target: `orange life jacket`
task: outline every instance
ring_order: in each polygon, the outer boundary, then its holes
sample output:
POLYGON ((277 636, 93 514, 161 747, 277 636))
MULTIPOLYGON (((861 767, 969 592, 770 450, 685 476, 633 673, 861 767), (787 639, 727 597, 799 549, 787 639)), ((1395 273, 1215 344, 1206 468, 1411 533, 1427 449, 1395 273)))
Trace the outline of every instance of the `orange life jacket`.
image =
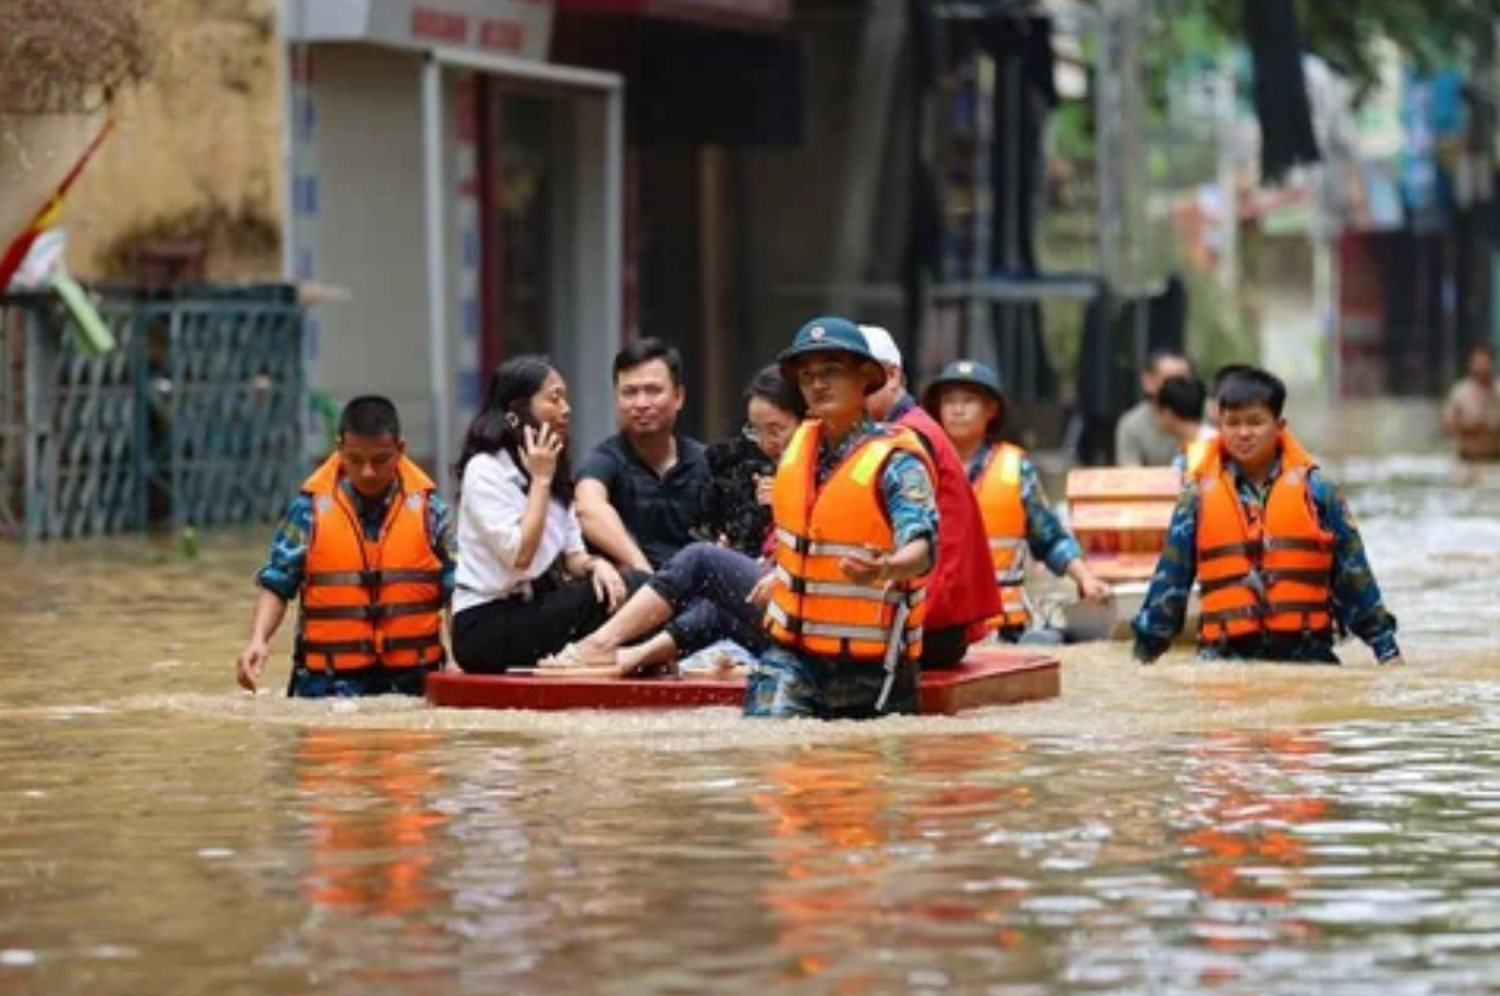
POLYGON ((998 443, 993 447, 974 487, 982 515, 996 584, 1000 593, 1001 612, 990 621, 997 627, 1025 627, 1030 622, 1024 587, 1029 556, 1026 514, 1022 500, 1021 463, 1026 451, 1009 443, 998 443))
POLYGON ((1252 521, 1237 495, 1233 479, 1224 466, 1222 446, 1214 445, 1197 475, 1200 490, 1197 553, 1201 598, 1200 641, 1209 644, 1256 634, 1326 634, 1332 630, 1331 585, 1334 556, 1334 536, 1320 525, 1307 480, 1316 463, 1288 432, 1280 436, 1281 471, 1270 490, 1262 515, 1252 521))
POLYGON ((839 560, 852 554, 868 555, 870 548, 894 553, 894 534, 881 498, 880 477, 889 459, 897 452, 911 453, 922 461, 932 479, 936 475, 921 443, 905 428, 865 439, 847 455, 821 488, 815 486, 821 422, 807 419, 795 432, 780 461, 773 487, 773 512, 777 541, 774 567, 780 579, 767 610, 767 625, 774 640, 785 646, 823 656, 883 661, 896 639, 903 657, 913 660, 920 658, 926 575, 906 582, 856 585, 839 568, 839 560))
POLYGON ((356 509, 341 484, 341 459, 335 453, 304 482, 302 491, 312 497, 314 510, 302 592, 299 646, 302 661, 312 670, 352 671, 379 665, 402 668, 441 663, 444 657, 441 635, 443 600, 440 560, 433 551, 427 524, 428 501, 436 485, 418 466, 403 456, 398 469, 399 490, 393 496, 378 540, 367 540, 356 509))

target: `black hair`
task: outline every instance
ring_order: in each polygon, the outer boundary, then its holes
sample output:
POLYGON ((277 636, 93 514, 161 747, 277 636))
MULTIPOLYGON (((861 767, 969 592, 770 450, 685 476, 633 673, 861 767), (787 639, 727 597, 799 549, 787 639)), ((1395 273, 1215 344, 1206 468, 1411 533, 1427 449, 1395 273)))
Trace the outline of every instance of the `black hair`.
POLYGON ((1168 412, 1185 421, 1199 422, 1203 420, 1208 392, 1202 381, 1196 377, 1178 377, 1164 379, 1157 393, 1155 401, 1157 407, 1168 412))
POLYGON ((613 379, 617 384, 621 374, 653 361, 660 360, 666 364, 674 387, 681 387, 683 383, 683 362, 679 351, 658 338, 648 337, 630 342, 617 353, 613 363, 613 379))
POLYGON ((1477 356, 1483 355, 1494 361, 1496 357, 1496 351, 1493 345, 1483 342, 1474 344, 1469 351, 1468 356, 1470 360, 1477 356))
POLYGON ((1234 374, 1254 369, 1253 365, 1235 362, 1226 364, 1218 368, 1213 375, 1211 386, 1211 391, 1216 397, 1218 389, 1223 383, 1226 378, 1234 374))
POLYGON ((384 396, 374 395, 363 395, 350 400, 341 411, 338 424, 338 435, 342 437, 347 434, 373 439, 387 434, 398 440, 402 437, 398 412, 393 402, 384 396))
POLYGON ((1149 352, 1144 369, 1154 372, 1162 362, 1170 359, 1181 360, 1189 365, 1189 369, 1196 369, 1190 358, 1181 349, 1174 347, 1156 347, 1149 352))
MULTIPOLYGON (((531 401, 555 369, 548 357, 532 354, 514 356, 499 365, 491 377, 480 409, 471 422, 466 433, 461 454, 453 470, 461 489, 465 466, 477 455, 503 451, 509 455, 529 485, 530 481, 524 458, 524 431, 526 427, 537 428, 540 424, 531 411, 531 401)), ((552 497, 565 505, 572 504, 574 487, 567 445, 560 454, 551 489, 552 497)))
POLYGON ((1282 380, 1266 370, 1256 367, 1249 367, 1227 374, 1217 391, 1217 402, 1221 412, 1240 410, 1264 404, 1278 419, 1282 416, 1286 398, 1286 387, 1282 380))
POLYGON ((747 385, 742 396, 742 403, 747 406, 752 399, 759 398, 793 415, 800 421, 806 416, 806 402, 799 389, 783 377, 778 364, 771 364, 761 369, 747 385))

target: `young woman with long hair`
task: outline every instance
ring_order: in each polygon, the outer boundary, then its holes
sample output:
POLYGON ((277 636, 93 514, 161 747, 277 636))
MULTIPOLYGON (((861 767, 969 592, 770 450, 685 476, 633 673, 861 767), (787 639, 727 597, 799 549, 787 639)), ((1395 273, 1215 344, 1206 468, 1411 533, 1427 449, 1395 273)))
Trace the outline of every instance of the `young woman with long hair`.
POLYGON ((601 625, 626 596, 626 584, 610 562, 587 554, 575 512, 568 446, 570 409, 566 382, 545 356, 521 355, 503 362, 492 375, 481 409, 468 428, 455 472, 459 485, 458 551, 452 642, 455 660, 467 672, 494 673, 530 666, 601 625))

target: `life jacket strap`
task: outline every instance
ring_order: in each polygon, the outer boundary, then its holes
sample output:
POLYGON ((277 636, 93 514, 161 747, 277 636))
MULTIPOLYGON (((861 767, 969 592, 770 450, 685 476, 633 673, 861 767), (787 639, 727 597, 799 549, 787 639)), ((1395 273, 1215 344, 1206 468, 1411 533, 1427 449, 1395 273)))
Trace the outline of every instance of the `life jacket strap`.
POLYGON ((409 570, 403 569, 383 570, 373 570, 338 572, 314 572, 306 575, 305 584, 309 587, 351 587, 374 588, 389 584, 406 583, 425 583, 438 584, 441 580, 441 572, 433 570, 409 570))
POLYGON ((1262 552, 1262 545, 1254 542, 1237 542, 1208 548, 1200 552, 1199 557, 1200 561, 1205 561, 1235 556, 1244 556, 1255 560, 1262 552))
POLYGON ((1202 624, 1227 622, 1240 619, 1260 619, 1266 612, 1260 605, 1255 606, 1244 606, 1202 613, 1199 620, 1202 624))
POLYGON ((1264 549, 1268 551, 1281 550, 1290 550, 1312 552, 1331 552, 1332 544, 1324 539, 1311 539, 1296 537, 1267 537, 1264 542, 1264 549))
POLYGON ((833 597, 879 602, 883 604, 919 604, 925 599, 925 588, 912 591, 897 587, 877 588, 849 583, 820 581, 815 581, 793 576, 784 568, 779 566, 774 569, 775 576, 794 594, 833 597))
POLYGON ((303 608, 304 619, 319 621, 330 620, 352 620, 373 621, 431 613, 441 611, 443 604, 440 599, 414 603, 380 604, 345 606, 318 606, 303 608))
POLYGON ((382 664, 388 667, 393 666, 381 660, 385 652, 411 650, 419 652, 419 659, 410 666, 441 662, 443 655, 440 634, 435 634, 404 637, 391 637, 378 640, 321 641, 301 640, 299 646, 302 663, 312 671, 334 671, 339 669, 331 667, 332 658, 338 655, 363 654, 376 659, 370 666, 382 664), (422 659, 429 648, 438 651, 433 662, 422 659), (323 667, 315 663, 320 657, 323 667))
POLYGON ((884 711, 894 685, 898 664, 904 648, 908 645, 904 637, 905 624, 911 608, 904 602, 897 606, 887 644, 883 662, 885 676, 880 693, 875 704, 875 712, 880 713, 884 711))
POLYGON ((1312 585, 1320 585, 1327 586, 1330 581, 1330 572, 1307 569, 1283 569, 1263 572, 1267 587, 1283 581, 1288 581, 1312 585))

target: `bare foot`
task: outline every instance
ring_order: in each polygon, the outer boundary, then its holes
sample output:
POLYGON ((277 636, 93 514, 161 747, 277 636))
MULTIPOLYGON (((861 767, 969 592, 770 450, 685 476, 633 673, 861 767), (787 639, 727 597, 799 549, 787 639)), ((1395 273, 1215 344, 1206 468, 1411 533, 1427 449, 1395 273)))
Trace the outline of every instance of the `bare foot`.
POLYGON ((747 671, 746 667, 730 654, 720 653, 714 657, 714 668, 710 675, 716 680, 731 680, 744 677, 747 671))
POLYGON ((675 665, 651 661, 646 658, 646 645, 637 645, 620 649, 615 655, 616 670, 621 678, 644 672, 670 674, 675 671, 675 665))

